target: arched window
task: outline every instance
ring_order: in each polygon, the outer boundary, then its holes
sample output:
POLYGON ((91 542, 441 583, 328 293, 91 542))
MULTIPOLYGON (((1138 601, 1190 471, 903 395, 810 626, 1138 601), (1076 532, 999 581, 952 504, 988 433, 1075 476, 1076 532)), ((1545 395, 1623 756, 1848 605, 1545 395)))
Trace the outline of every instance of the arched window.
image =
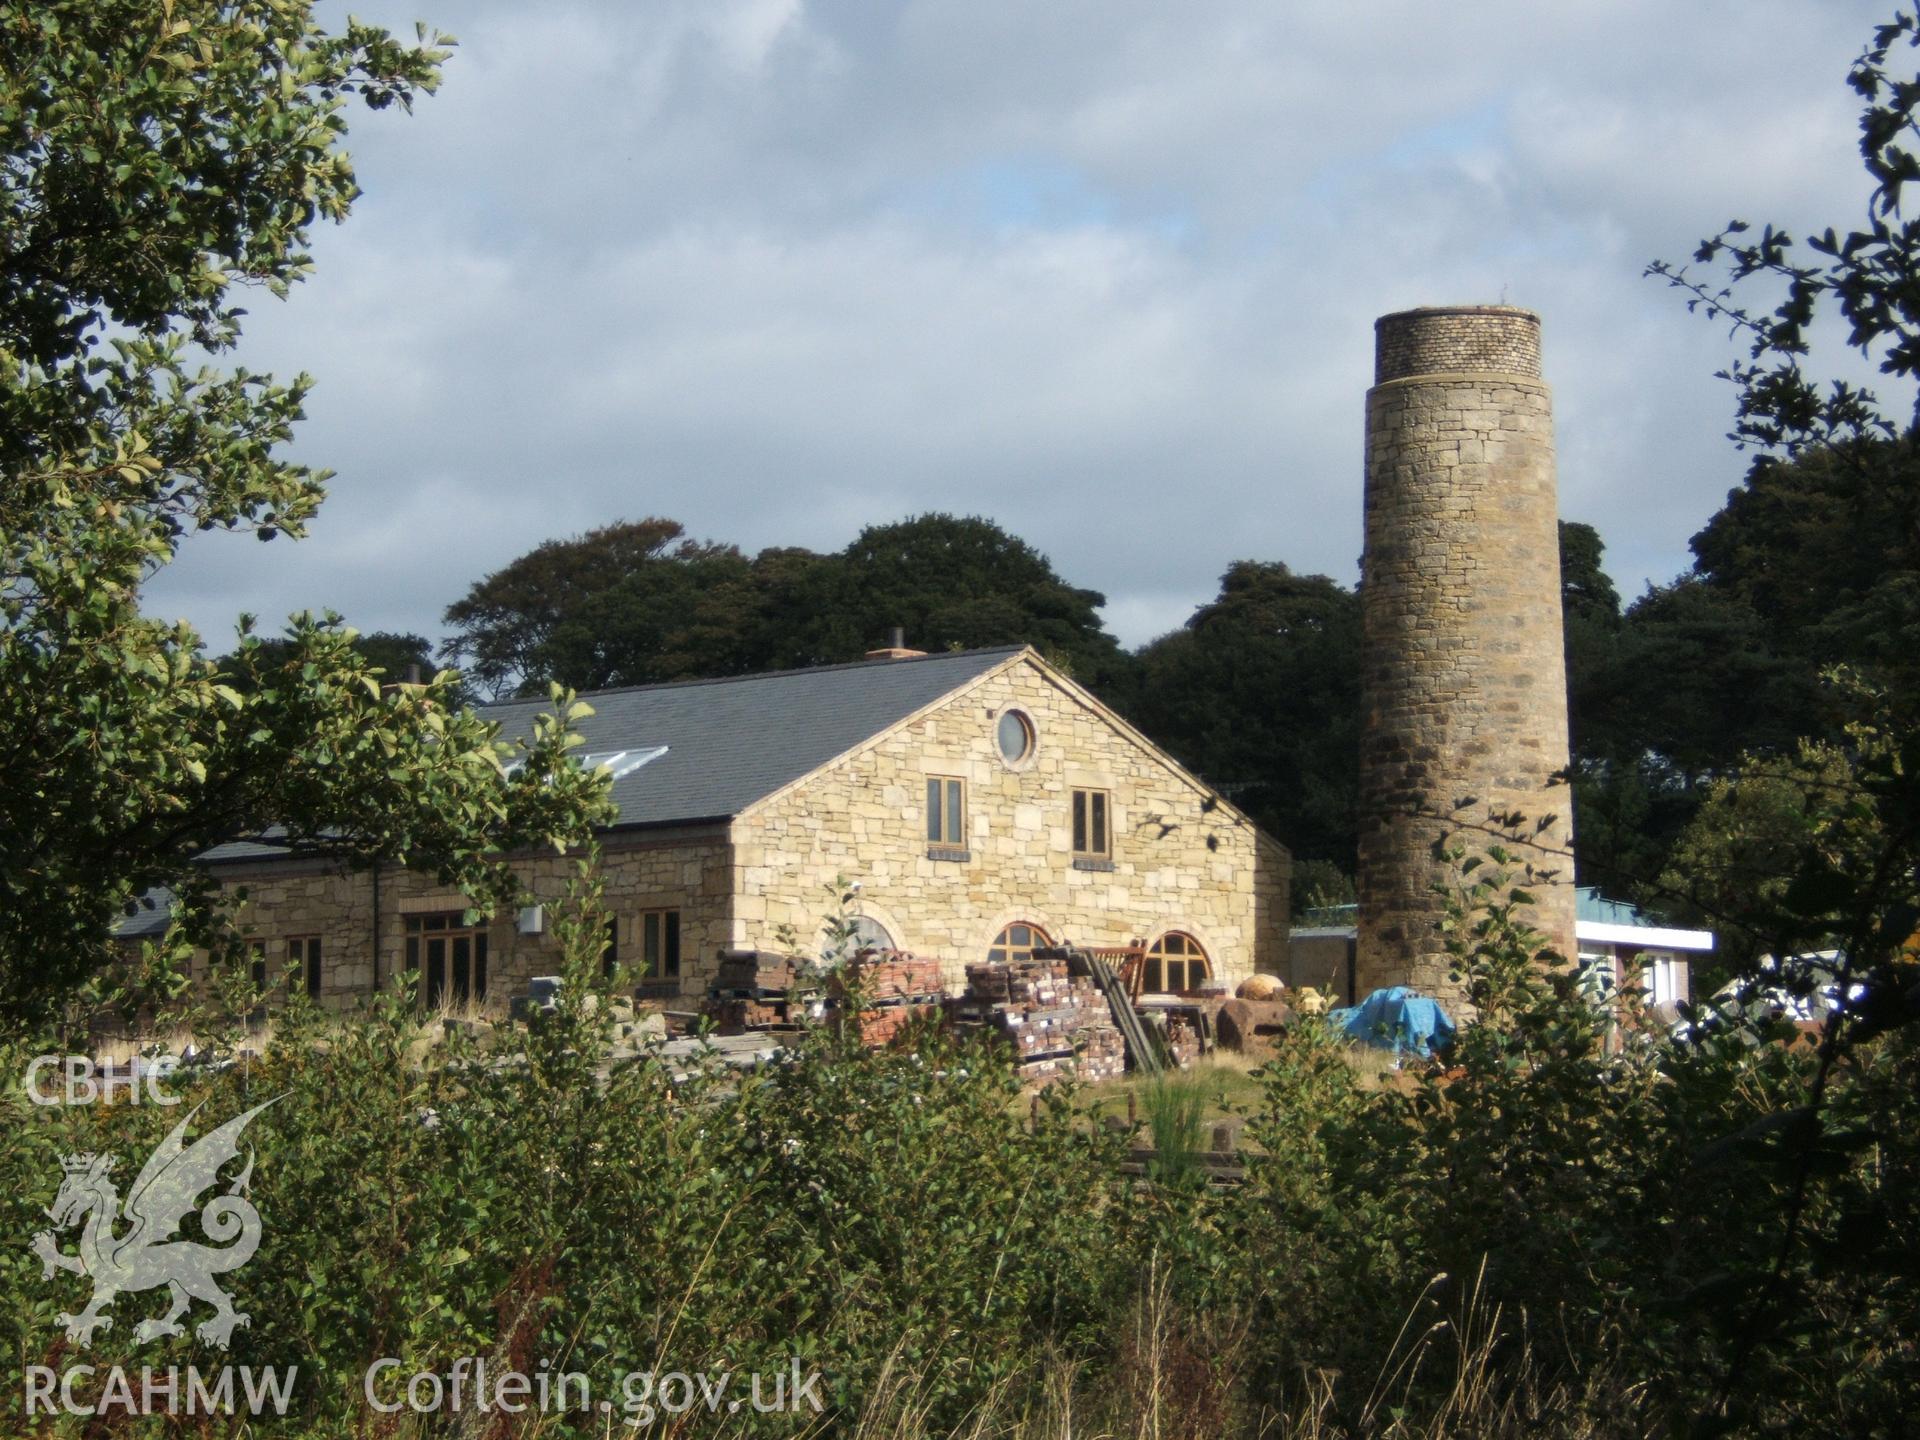
POLYGON ((1200 988, 1211 976, 1211 967, 1203 948, 1195 938, 1185 932, 1171 931, 1159 936, 1148 949, 1143 989, 1155 993, 1179 993, 1200 988))
POLYGON ((1031 959, 1033 950, 1049 946, 1052 942, 1043 929, 1028 922, 1015 922, 1005 927, 996 938, 989 951, 988 960, 994 963, 1023 962, 1031 959))
POLYGON ((893 936, 881 923, 865 914, 853 917, 846 947, 849 954, 857 954, 868 951, 892 951, 898 948, 893 936))

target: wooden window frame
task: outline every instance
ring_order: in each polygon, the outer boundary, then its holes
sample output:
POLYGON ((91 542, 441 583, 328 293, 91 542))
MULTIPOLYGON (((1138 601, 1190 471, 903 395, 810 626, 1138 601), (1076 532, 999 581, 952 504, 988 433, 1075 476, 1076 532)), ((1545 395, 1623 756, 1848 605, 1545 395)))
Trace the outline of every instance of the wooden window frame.
POLYGON ((489 983, 489 924, 484 918, 471 925, 464 922, 464 911, 413 913, 404 916, 403 966, 407 971, 419 971, 433 939, 446 941, 442 963, 424 976, 419 992, 420 1004, 429 1007, 436 1006, 449 996, 455 1005, 485 1001, 489 983), (465 996, 458 993, 454 947, 460 939, 468 940, 465 996))
POLYGON ((319 999, 323 986, 323 937, 317 933, 305 933, 285 937, 285 954, 290 965, 298 967, 306 993, 310 998, 319 999))
POLYGON ((1071 847, 1073 858, 1084 861, 1109 862, 1113 859, 1113 810, 1110 790, 1091 787, 1074 787, 1071 792, 1071 847))
POLYGON ((1148 948, 1143 971, 1143 989, 1149 993, 1178 994, 1192 991, 1214 978, 1211 957, 1197 937, 1186 931, 1174 929, 1163 932, 1152 941, 1148 948), (1166 942, 1177 937, 1192 949, 1174 952, 1166 949, 1166 942), (1175 986, 1166 983, 1172 966, 1179 966, 1181 985, 1175 986), (1196 963, 1202 970, 1197 978, 1192 972, 1196 963))
POLYGON ((929 774, 927 778, 925 827, 926 843, 930 851, 958 852, 967 850, 967 817, 968 805, 967 782, 965 777, 929 774))
POLYGON ((1022 770, 1032 763, 1038 742, 1037 727, 1031 716, 1022 708, 1010 707, 1001 711, 994 719, 994 751, 1001 764, 1010 770, 1022 770), (1023 741, 1019 755, 1007 756, 1002 740, 1002 732, 1009 719, 1017 725, 1023 741))
POLYGON ((1034 921, 1014 920, 1001 927, 988 949, 988 963, 1019 963, 1031 960, 1033 950, 1050 946, 1054 943, 1046 930, 1034 921), (1009 934, 1017 927, 1025 928, 1029 933, 1028 942, 1021 944, 1013 941, 1009 934))
POLYGON ((640 972, 637 978, 643 982, 678 981, 682 975, 684 959, 684 926, 680 906, 650 908, 638 912, 634 920, 639 953, 640 972))

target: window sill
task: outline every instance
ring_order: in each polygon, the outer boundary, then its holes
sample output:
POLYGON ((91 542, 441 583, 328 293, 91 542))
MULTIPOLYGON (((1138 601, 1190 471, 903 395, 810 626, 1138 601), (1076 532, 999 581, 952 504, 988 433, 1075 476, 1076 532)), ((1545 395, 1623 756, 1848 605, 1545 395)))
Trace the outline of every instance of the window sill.
POLYGON ((955 847, 930 845, 925 853, 929 860, 940 862, 964 863, 970 862, 972 858, 970 850, 955 847))
POLYGON ((1087 856, 1075 856, 1072 861, 1072 866, 1075 870, 1093 872, 1110 873, 1115 871, 1117 867, 1113 859, 1087 856))

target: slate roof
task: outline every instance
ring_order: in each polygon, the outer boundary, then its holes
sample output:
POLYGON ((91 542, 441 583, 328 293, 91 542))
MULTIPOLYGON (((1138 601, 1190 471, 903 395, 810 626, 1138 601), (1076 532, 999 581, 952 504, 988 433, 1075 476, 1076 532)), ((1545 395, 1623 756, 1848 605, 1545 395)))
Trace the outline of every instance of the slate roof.
POLYGON ((164 934, 167 927, 174 898, 172 891, 166 887, 154 887, 144 892, 132 902, 132 913, 121 915, 114 924, 112 933, 116 940, 133 940, 164 934))
MULTIPOLYGON (((581 756, 666 749, 614 781, 611 794, 619 812, 615 828, 725 820, 1026 650, 1014 645, 911 658, 868 661, 742 676, 585 692, 581 696, 596 712, 579 723, 581 756)), ((479 706, 509 740, 523 740, 549 702, 538 697, 479 706)), ((239 841, 216 846, 200 857, 208 862, 273 857, 288 853, 269 843, 239 841)))
MULTIPOLYGON (((1022 652, 1022 645, 596 692, 582 697, 596 712, 580 723, 584 752, 599 754, 666 747, 665 753, 616 780, 611 788, 620 826, 656 825, 728 818, 1022 652)), ((522 740, 547 702, 532 699, 486 706, 483 713, 501 723, 503 738, 522 740)))

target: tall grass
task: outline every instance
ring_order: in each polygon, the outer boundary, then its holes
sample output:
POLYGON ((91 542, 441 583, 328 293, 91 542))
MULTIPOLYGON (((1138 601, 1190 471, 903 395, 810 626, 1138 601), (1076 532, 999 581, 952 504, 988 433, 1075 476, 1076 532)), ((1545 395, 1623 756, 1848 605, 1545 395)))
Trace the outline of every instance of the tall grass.
POLYGON ((1149 1178, 1162 1185, 1180 1185, 1192 1182, 1200 1171, 1199 1155, 1203 1145, 1203 1123, 1208 1104, 1208 1088, 1197 1078, 1172 1071, 1155 1077, 1140 1092, 1141 1104, 1154 1153, 1148 1165, 1149 1178))

